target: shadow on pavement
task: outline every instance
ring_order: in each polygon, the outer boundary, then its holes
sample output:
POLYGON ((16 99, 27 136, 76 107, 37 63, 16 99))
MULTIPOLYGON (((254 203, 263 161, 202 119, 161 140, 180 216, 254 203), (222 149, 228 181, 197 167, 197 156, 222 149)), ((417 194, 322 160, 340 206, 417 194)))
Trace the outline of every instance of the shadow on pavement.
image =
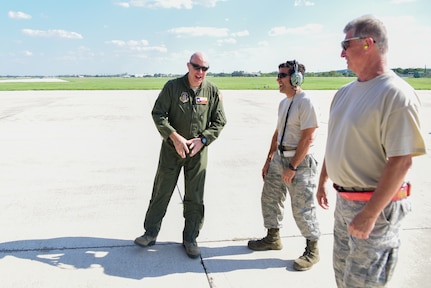
POLYGON ((140 279, 152 277, 158 277, 173 274, 189 273, 224 272, 247 269, 265 269, 286 267, 286 260, 271 258, 260 259, 240 256, 254 253, 246 247, 236 246, 214 247, 204 247, 205 243, 201 244, 202 256, 201 261, 188 258, 181 243, 169 242, 158 242, 153 246, 146 248, 137 247, 131 240, 87 237, 60 237, 61 238, 24 240, 0 243, 0 259, 9 256, 27 260, 36 261, 62 269, 74 270, 103 268, 105 274, 112 276, 134 279, 140 279), (228 257, 231 259, 221 259, 217 257, 228 257))

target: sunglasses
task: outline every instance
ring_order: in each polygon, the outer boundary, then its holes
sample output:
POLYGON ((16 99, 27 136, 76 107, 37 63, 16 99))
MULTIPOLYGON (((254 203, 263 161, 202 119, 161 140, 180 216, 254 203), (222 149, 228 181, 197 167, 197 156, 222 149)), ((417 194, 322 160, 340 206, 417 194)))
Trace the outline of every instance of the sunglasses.
POLYGON ((349 48, 350 44, 350 41, 355 40, 365 39, 367 37, 351 37, 353 38, 349 38, 342 41, 341 44, 342 49, 345 51, 349 48))
POLYGON ((290 75, 287 73, 278 73, 277 76, 278 79, 281 79, 286 77, 290 75))
POLYGON ((206 72, 209 68, 209 66, 201 66, 190 61, 189 63, 191 64, 194 69, 198 71, 201 70, 204 72, 206 72))

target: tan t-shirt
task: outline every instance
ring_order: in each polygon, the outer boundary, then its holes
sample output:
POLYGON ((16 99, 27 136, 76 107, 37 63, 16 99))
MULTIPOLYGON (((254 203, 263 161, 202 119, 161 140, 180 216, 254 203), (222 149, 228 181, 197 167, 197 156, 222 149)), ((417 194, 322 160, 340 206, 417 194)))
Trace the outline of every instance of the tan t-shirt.
POLYGON ((420 130, 419 115, 420 101, 413 88, 392 71, 389 71, 367 82, 353 82, 341 88, 335 95, 331 105, 328 127, 328 135, 325 158, 326 166, 329 178, 336 184, 346 187, 376 187, 388 157, 412 154, 414 156, 421 155, 426 153, 425 143, 420 130))
POLYGON ((317 107, 314 106, 310 98, 303 91, 293 97, 293 102, 289 114, 287 126, 285 128, 285 121, 288 108, 292 100, 286 97, 280 102, 278 112, 278 120, 277 124, 278 136, 277 142, 280 143, 284 127, 286 130, 283 142, 283 146, 297 147, 302 135, 302 130, 319 126, 318 112, 317 107))

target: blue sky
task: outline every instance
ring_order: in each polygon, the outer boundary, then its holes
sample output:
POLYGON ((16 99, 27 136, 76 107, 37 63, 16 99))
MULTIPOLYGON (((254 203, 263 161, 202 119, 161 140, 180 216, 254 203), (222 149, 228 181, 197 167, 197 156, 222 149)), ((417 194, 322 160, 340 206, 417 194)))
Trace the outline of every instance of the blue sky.
POLYGON ((230 73, 234 71, 267 72, 276 71, 279 63, 294 59, 305 64, 307 71, 312 72, 346 69, 345 59, 341 58, 340 42, 344 37, 343 28, 349 20, 365 14, 372 14, 383 20, 387 27, 389 35, 388 65, 392 68, 431 67, 431 1, 427 0, 304 0, 102 0, 77 1, 63 0, 2 0, 0 6, 0 33, 2 40, 0 47, 0 75, 27 75, 108 74, 124 73, 135 74, 172 73, 181 74, 186 72, 186 64, 193 51, 204 51, 210 59, 210 71, 230 73))

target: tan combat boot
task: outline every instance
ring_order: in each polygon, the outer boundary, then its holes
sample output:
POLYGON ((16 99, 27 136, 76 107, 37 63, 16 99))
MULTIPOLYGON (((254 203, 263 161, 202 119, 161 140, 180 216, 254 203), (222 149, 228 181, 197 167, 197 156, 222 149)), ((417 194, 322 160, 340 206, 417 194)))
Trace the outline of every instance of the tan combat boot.
POLYGON ((283 248, 279 233, 279 229, 277 228, 269 228, 268 231, 267 236, 261 239, 257 240, 250 240, 248 243, 248 248, 252 250, 258 251, 271 250, 280 250, 283 248))
POLYGON ((320 260, 319 252, 318 247, 318 242, 316 241, 311 241, 307 239, 306 242, 306 246, 304 254, 294 261, 294 269, 298 271, 304 271, 308 270, 315 264, 320 260))

